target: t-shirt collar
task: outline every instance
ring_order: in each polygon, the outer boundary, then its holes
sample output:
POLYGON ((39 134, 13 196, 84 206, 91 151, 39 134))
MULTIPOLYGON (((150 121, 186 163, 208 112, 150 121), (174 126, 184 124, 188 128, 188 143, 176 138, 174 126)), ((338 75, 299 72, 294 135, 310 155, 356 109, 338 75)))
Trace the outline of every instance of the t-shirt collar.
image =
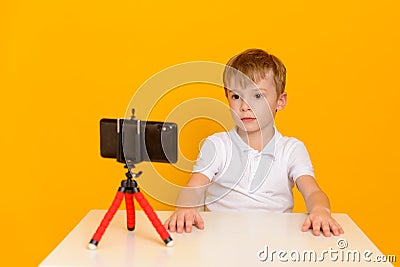
MULTIPOLYGON (((275 155, 276 145, 278 140, 280 139, 281 135, 274 125, 273 127, 274 131, 274 135, 273 136, 266 146, 265 145, 263 149, 261 152, 262 155, 270 155, 274 157, 275 155)), ((243 152, 256 151, 244 142, 242 138, 238 135, 237 130, 237 126, 235 126, 229 133, 232 138, 236 139, 236 142, 239 146, 240 148, 243 152)))

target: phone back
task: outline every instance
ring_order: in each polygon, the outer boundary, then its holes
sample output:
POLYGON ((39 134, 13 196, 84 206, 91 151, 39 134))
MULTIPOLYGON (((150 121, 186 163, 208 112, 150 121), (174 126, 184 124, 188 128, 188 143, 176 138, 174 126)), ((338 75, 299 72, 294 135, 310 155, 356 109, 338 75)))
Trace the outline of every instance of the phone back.
POLYGON ((119 138, 117 128, 117 120, 115 119, 101 119, 100 122, 100 153, 102 157, 109 158, 117 158, 117 154, 119 143, 119 138))

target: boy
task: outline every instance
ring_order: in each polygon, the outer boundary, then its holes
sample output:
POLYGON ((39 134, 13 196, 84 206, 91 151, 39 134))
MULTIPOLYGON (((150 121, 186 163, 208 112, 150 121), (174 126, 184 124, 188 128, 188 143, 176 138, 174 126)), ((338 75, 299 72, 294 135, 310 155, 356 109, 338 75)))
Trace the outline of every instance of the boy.
POLYGON ((207 209, 213 211, 246 211, 291 212, 293 208, 293 200, 292 189, 295 183, 303 197, 309 213, 302 227, 301 231, 306 231, 311 228, 314 235, 320 235, 321 229, 324 236, 330 236, 331 232, 336 235, 345 233, 340 225, 331 217, 329 199, 316 183, 311 162, 304 144, 295 138, 283 137, 274 126, 274 119, 276 112, 282 110, 286 106, 287 94, 284 90, 286 81, 286 70, 282 62, 277 58, 260 49, 249 49, 230 59, 225 68, 223 77, 226 96, 228 100, 233 119, 236 125, 231 131, 215 134, 207 138, 203 144, 197 161, 192 174, 186 187, 180 193, 176 210, 165 223, 165 227, 172 232, 191 232, 193 224, 200 229, 204 229, 204 224, 197 207, 204 203, 203 196, 205 195, 205 204, 207 209))

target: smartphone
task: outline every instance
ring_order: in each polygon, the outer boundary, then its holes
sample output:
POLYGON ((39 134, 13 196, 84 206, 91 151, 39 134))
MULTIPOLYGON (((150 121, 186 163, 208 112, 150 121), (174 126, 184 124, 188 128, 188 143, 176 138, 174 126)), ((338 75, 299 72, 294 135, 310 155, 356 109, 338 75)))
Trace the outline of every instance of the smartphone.
POLYGON ((170 122, 142 121, 134 119, 100 119, 100 148, 101 156, 107 158, 115 158, 120 162, 124 162, 128 160, 134 163, 145 161, 171 163, 177 163, 177 134, 177 124, 170 122))

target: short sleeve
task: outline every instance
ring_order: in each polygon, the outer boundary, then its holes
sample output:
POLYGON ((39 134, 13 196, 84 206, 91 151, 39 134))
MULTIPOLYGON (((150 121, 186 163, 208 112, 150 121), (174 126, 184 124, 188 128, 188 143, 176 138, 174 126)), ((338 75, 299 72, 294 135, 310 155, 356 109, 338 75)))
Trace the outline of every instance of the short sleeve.
POLYGON ((288 161, 288 175, 293 179, 294 183, 300 176, 307 175, 314 177, 314 170, 307 150, 303 142, 300 141, 296 139, 290 149, 288 161))
POLYGON ((222 162, 220 155, 218 155, 222 150, 219 143, 217 139, 208 137, 203 143, 198 157, 195 165, 193 169, 193 173, 194 172, 200 173, 205 175, 211 180, 217 175, 221 168, 222 162))

